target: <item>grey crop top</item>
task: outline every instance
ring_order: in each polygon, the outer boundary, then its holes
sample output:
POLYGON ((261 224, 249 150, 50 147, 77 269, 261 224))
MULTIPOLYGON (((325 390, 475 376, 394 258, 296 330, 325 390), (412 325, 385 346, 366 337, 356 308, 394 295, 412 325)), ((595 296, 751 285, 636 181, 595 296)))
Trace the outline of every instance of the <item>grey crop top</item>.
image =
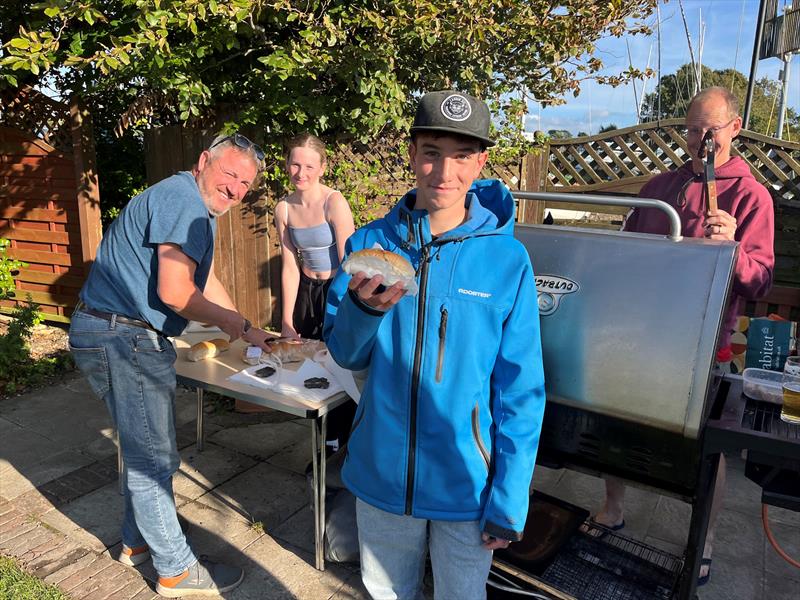
MULTIPOLYGON (((318 225, 310 227, 293 227, 288 224, 288 202, 285 204, 285 217, 290 238, 297 251, 299 261, 310 270, 314 272, 335 271, 339 265, 339 260, 334 227, 326 221, 318 225)), ((333 191, 324 200, 324 209, 326 209, 328 200, 333 191)))

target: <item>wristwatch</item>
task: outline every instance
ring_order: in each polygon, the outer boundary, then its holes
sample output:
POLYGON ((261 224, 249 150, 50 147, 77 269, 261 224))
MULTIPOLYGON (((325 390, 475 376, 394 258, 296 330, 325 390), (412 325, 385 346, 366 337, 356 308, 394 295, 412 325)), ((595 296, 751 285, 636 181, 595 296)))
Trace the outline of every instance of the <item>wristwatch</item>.
POLYGON ((244 335, 251 329, 252 325, 250 321, 246 318, 243 317, 244 321, 243 322, 242 331, 242 335, 244 335))

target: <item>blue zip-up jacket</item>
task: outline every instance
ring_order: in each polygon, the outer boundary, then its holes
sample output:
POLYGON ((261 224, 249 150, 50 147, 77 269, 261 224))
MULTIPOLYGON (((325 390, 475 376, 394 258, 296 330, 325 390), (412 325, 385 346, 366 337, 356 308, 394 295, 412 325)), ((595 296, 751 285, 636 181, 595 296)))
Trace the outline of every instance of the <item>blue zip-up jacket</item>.
POLYGON ((352 370, 370 369, 354 420, 342 477, 347 487, 363 501, 388 512, 429 519, 455 521, 480 520, 481 530, 500 539, 521 540, 528 509, 529 489, 535 461, 545 401, 537 296, 532 267, 526 250, 513 236, 514 202, 505 184, 495 180, 478 180, 467 195, 468 221, 433 241, 426 210, 413 210, 417 190, 407 193, 387 216, 358 229, 347 242, 346 253, 378 246, 406 257, 417 268, 419 295, 405 297, 385 314, 368 307, 346 288, 351 277, 340 269, 329 291, 324 333, 329 351, 338 364, 352 370))

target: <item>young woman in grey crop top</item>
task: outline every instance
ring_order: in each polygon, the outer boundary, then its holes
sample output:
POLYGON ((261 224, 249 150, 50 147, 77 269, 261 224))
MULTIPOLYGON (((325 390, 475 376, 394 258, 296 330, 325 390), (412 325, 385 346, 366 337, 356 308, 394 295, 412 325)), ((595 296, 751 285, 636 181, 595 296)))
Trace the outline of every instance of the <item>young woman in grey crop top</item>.
POLYGON ((309 134, 302 134, 288 143, 286 165, 294 191, 280 201, 275 209, 275 222, 282 248, 282 298, 281 325, 282 335, 321 339, 327 289, 343 257, 345 240, 354 232, 353 218, 348 203, 340 193, 319 181, 326 168, 326 148, 319 139, 309 134))
MULTIPOLYGON (((291 140, 287 146, 286 167, 294 190, 276 205, 275 222, 281 244, 282 270, 281 281, 282 285, 281 334, 287 336, 321 339, 327 292, 344 254, 345 242, 354 231, 354 222, 350 208, 342 194, 319 182, 326 168, 326 147, 318 138, 309 134, 303 134, 291 140)), ((328 413, 326 442, 334 451, 347 440, 355 410, 355 403, 351 400, 328 413)))

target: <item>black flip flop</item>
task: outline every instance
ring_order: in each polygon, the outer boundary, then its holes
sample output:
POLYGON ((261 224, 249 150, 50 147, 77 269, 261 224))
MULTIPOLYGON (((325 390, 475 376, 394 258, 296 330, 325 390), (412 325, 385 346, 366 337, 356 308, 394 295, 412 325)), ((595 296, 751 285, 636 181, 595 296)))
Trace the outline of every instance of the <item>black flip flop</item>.
POLYGON ((590 537, 598 540, 602 539, 610 532, 615 532, 625 528, 625 520, 618 524, 610 526, 597 522, 594 517, 590 517, 585 524, 592 529, 582 529, 583 533, 590 537))

